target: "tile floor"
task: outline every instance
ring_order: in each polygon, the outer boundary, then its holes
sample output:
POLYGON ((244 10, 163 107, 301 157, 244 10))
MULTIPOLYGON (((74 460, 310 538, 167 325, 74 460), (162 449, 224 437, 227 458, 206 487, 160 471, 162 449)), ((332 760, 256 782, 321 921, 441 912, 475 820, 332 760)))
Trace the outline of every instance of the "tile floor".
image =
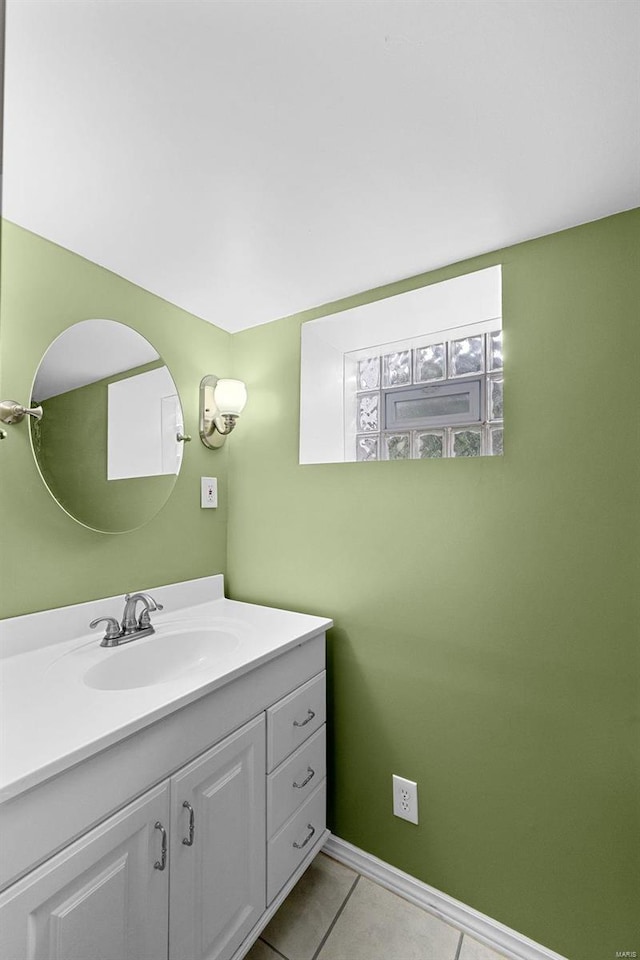
POLYGON ((247 955, 246 960, 505 960, 505 958, 426 911, 408 902, 324 854, 319 854, 262 933, 261 937, 247 955))

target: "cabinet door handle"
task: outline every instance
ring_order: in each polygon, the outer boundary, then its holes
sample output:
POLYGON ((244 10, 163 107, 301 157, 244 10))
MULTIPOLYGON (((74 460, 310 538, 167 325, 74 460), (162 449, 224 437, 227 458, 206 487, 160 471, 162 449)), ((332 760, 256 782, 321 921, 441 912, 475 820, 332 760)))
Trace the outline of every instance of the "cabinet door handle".
POLYGON ((304 779, 302 783, 293 782, 293 787, 300 789, 307 785, 316 773, 310 766, 307 766, 308 776, 304 779))
POLYGON ((294 841, 292 846, 297 849, 301 849, 306 846, 311 839, 315 833, 315 828, 309 823, 306 828, 310 830, 310 832, 302 843, 300 844, 294 841))
POLYGON ((183 845, 192 846, 194 841, 195 827, 195 817, 193 808, 189 802, 185 800, 181 806, 189 811, 189 833, 188 837, 182 839, 183 845))
POLYGON ((156 821, 155 825, 155 829, 160 830, 162 835, 161 858, 160 860, 154 863, 154 868, 162 871, 166 868, 167 854, 167 832, 160 821, 156 821))
POLYGON ((306 719, 301 722, 299 722, 296 720, 293 721, 293 725, 297 727, 301 727, 307 724, 315 717, 315 712, 308 708, 306 719))

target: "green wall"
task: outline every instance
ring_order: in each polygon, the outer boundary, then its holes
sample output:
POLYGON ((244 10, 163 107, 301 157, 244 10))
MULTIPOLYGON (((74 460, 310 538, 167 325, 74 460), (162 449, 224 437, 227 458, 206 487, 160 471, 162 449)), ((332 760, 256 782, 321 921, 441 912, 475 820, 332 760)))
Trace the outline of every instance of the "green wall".
POLYGON ((7 617, 155 585, 224 572, 226 563, 228 447, 214 453, 205 449, 198 439, 198 402, 200 378, 207 373, 229 372, 231 335, 153 295, 118 276, 4 220, 3 224, 0 308, 0 387, 3 397, 27 404, 38 363, 50 342, 72 323, 93 317, 123 321, 149 339, 167 363, 182 400, 186 432, 195 438, 187 445, 174 493, 158 515, 140 531, 114 536, 92 531, 70 520, 45 490, 32 455, 27 422, 5 428, 8 436, 0 445, 0 486, 3 496, 1 544, 2 586, 0 593, 0 617, 7 617), (200 475, 219 477, 219 509, 204 512, 200 507, 200 475))
POLYGON ((332 749, 330 829, 343 838, 574 960, 608 960, 618 950, 640 950, 638 923, 638 600, 638 431, 640 215, 635 211, 544 238, 233 336, 234 367, 252 397, 232 444, 228 582, 233 597, 330 616, 337 626, 329 633, 332 749), (504 458, 298 466, 300 324, 305 320, 496 263, 503 263, 506 434, 504 458), (420 826, 408 824, 391 816, 391 773, 419 782, 420 826))

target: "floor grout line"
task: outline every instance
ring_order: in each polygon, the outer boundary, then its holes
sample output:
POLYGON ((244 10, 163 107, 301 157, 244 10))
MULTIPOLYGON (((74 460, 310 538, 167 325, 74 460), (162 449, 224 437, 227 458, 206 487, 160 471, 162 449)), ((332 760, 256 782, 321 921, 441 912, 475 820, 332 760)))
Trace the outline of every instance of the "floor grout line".
POLYGON ((317 949, 313 955, 312 960, 317 960, 318 957, 338 920, 346 906, 361 878, 361 874, 358 874, 353 883, 343 902, 329 926, 317 949))
MULTIPOLYGON (((329 924, 318 946, 312 956, 310 960, 319 960, 320 955, 335 926, 340 918, 346 907, 359 882, 362 878, 362 874, 357 874, 343 901, 332 920, 329 924)), ((273 951, 276 956, 282 960, 291 960, 286 955, 262 935, 259 938, 265 945, 273 951)), ((460 960, 465 935, 463 931, 459 931, 459 939, 456 947, 455 954, 452 960, 460 960)), ((418 908, 446 925, 452 926, 436 913, 424 908, 418 908)), ((417 903, 414 906, 418 907, 417 903)))
POLYGON ((284 960, 290 960, 283 953, 262 937, 258 938, 264 943, 275 953, 284 960))

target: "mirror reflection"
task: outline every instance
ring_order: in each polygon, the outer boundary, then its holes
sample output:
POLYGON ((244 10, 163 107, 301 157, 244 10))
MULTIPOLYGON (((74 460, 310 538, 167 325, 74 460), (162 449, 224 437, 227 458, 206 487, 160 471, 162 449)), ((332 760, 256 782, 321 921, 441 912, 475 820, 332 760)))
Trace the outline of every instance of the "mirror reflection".
POLYGON ((183 431, 183 416, 177 389, 168 368, 151 343, 127 325, 111 320, 91 319, 70 326, 50 346, 39 364, 31 394, 31 403, 43 405, 43 420, 31 423, 32 446, 38 468, 52 496, 67 513, 83 525, 102 532, 115 533, 136 529, 156 515, 172 492, 182 463, 183 445, 177 438, 183 431))

